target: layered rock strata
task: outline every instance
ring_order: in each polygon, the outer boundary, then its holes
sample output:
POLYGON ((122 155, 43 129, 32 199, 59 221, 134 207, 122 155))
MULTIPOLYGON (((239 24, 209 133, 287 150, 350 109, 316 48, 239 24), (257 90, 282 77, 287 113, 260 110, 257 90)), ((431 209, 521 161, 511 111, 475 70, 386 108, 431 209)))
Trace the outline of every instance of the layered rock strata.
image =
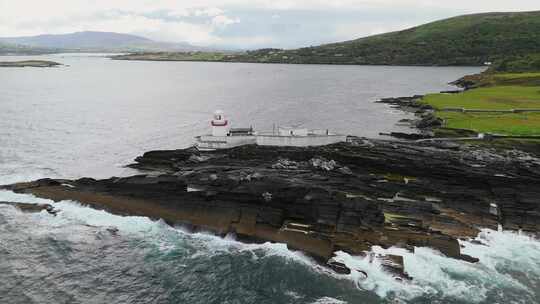
MULTIPOLYGON (((440 145, 359 139, 350 142, 321 147, 265 147, 250 145, 221 151, 203 152, 192 149, 148 152, 138 158, 132 166, 145 174, 123 178, 64 180, 47 179, 2 187, 20 193, 29 193, 56 201, 73 200, 118 214, 147 216, 156 219, 160 218, 171 224, 211 231, 221 235, 234 233, 242 240, 254 242, 272 241, 285 243, 291 248, 301 250, 324 262, 328 261, 337 250, 361 256, 374 245, 385 247, 400 246, 412 250, 419 246, 433 247, 449 257, 474 262, 478 259, 461 254, 458 239, 475 237, 481 228, 497 229, 500 224, 504 229, 522 230, 537 233, 540 227, 540 161, 535 155, 517 151, 499 151, 452 145, 440 145)), ((346 272, 338 262, 334 262, 340 272, 346 272)))

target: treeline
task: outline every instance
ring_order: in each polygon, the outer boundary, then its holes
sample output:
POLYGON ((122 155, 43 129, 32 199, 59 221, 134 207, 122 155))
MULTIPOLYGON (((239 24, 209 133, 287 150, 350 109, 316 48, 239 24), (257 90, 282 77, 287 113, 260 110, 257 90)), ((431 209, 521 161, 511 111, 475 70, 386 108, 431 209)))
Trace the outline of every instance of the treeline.
POLYGON ((501 72, 540 72, 540 53, 535 54, 529 54, 521 56, 515 56, 508 58, 502 60, 496 63, 496 64, 493 68, 494 71, 501 72))

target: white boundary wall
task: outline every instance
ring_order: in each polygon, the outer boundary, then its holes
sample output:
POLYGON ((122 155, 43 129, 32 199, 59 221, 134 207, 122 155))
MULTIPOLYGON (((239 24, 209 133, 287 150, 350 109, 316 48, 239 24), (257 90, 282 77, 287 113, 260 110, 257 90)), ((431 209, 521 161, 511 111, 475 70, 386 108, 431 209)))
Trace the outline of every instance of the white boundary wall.
POLYGON ((332 144, 340 142, 346 142, 348 136, 344 135, 324 135, 319 136, 315 135, 307 136, 290 136, 268 135, 256 135, 256 144, 263 146, 295 146, 299 147, 310 146, 319 146, 332 144))
POLYGON ((257 142, 255 136, 213 136, 207 135, 205 136, 201 136, 197 138, 197 143, 196 145, 198 149, 204 150, 208 149, 209 150, 230 148, 243 145, 254 144, 257 142))

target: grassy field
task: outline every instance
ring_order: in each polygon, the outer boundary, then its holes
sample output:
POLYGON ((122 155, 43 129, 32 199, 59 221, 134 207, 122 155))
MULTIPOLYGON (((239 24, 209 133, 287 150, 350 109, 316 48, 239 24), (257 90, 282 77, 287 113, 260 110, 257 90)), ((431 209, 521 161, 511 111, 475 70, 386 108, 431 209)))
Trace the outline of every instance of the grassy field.
MULTIPOLYGON (((458 94, 435 94, 427 95, 423 101, 436 109, 437 116, 444 119, 447 128, 465 129, 489 133, 509 135, 540 135, 540 113, 464 113, 439 111, 445 107, 454 108, 498 110, 525 109, 540 109, 540 86, 527 86, 525 81, 524 85, 484 87, 466 91, 458 94)), ((540 73, 529 73, 527 74, 498 74, 491 76, 500 80, 531 79, 536 79, 540 73)))
POLYGON ((536 72, 532 73, 503 73, 495 74, 492 76, 496 79, 501 80, 522 79, 527 79, 540 78, 540 72, 536 72))
POLYGON ((479 113, 465 113, 443 112, 438 112, 437 116, 443 118, 446 122, 446 127, 451 128, 473 130, 477 132, 485 132, 494 134, 515 135, 520 135, 524 136, 529 135, 540 135, 540 113, 505 114, 487 113, 477 114, 479 113))
POLYGON ((468 109, 482 109, 503 110, 521 108, 536 108, 540 109, 540 87, 530 86, 496 86, 494 87, 488 87, 471 90, 458 94, 433 94, 425 96, 424 101, 437 109, 441 109, 447 107, 458 107, 468 109))

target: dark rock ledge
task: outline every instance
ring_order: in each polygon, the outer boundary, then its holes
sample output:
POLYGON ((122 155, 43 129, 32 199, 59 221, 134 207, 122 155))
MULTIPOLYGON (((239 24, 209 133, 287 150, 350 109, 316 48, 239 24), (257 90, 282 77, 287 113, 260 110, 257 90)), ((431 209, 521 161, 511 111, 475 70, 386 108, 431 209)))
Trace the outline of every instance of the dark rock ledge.
POLYGON ((438 118, 434 113, 434 109, 429 105, 422 103, 423 95, 417 95, 410 97, 406 97, 386 98, 376 101, 378 103, 384 103, 403 111, 416 114, 414 119, 407 119, 400 121, 401 124, 405 124, 417 131, 413 133, 407 133, 395 132, 388 134, 381 134, 384 135, 388 135, 396 138, 413 140, 429 138, 434 138, 434 133, 432 129, 442 127, 444 123, 442 119, 438 118))
MULTIPOLYGON (((481 227, 496 228, 501 224, 505 229, 522 230, 537 234, 540 227, 540 161, 536 156, 517 151, 498 152, 463 146, 437 146, 425 144, 356 139, 348 143, 308 148, 244 146, 222 151, 202 152, 192 149, 147 152, 130 166, 146 172, 142 175, 122 178, 65 180, 46 179, 0 187, 20 193, 29 193, 56 201, 70 199, 120 215, 138 215, 162 219, 171 224, 212 231, 221 235, 234 232, 239 239, 252 242, 269 241, 286 243, 290 248, 300 249, 323 262, 329 261, 335 270, 346 274, 348 270, 338 261, 331 260, 333 252, 340 250, 361 256, 374 245, 385 247, 400 246, 413 250, 415 246, 431 246, 449 257, 474 262, 478 259, 461 254, 458 239, 475 237, 481 227)), ((403 271, 400 257, 387 257, 391 269, 403 271)))
POLYGON ((47 68, 61 66, 62 64, 55 62, 51 61, 39 60, 26 60, 22 61, 0 61, 0 67, 30 67, 47 68))

